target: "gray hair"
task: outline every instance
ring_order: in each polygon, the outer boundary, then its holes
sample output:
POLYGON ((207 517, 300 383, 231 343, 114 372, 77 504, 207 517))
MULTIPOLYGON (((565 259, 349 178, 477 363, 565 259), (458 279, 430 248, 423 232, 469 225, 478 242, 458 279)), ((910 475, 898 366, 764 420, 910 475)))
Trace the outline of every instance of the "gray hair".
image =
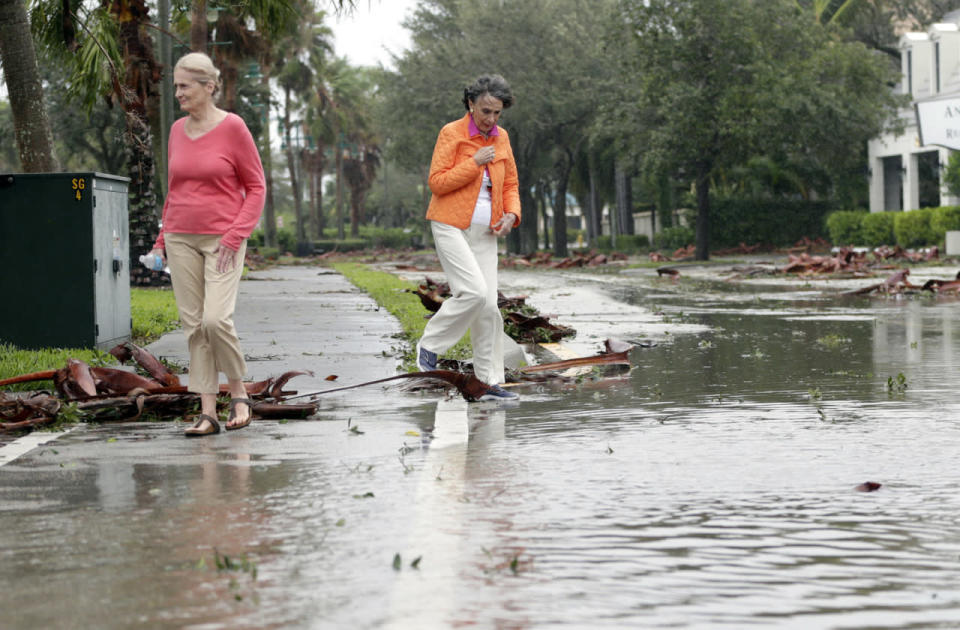
POLYGON ((482 75, 464 89, 463 102, 466 109, 469 110, 471 102, 475 103, 482 95, 487 94, 501 101, 504 109, 509 108, 514 102, 514 98, 510 87, 506 80, 500 75, 495 74, 491 75, 482 75))
POLYGON ((180 69, 188 72, 193 75, 195 80, 202 84, 206 84, 212 82, 214 85, 213 97, 215 98, 219 95, 222 84, 220 76, 220 72, 214 65, 209 56, 203 53, 195 52, 191 52, 181 57, 175 65, 174 70, 180 69))

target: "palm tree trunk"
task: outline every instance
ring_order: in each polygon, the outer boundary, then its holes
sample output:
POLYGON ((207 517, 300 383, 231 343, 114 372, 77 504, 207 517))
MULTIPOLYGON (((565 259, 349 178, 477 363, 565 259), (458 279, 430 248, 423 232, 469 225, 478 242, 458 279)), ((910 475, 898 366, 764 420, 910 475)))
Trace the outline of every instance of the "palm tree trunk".
POLYGON ((0 59, 9 96, 21 168, 25 172, 57 172, 59 168, 54 152, 51 126, 44 103, 41 82, 25 4, 17 0, 0 0, 0 59))
POLYGON ((702 261, 709 260, 710 201, 709 194, 711 165, 705 162, 699 162, 697 166, 695 185, 697 202, 695 259, 702 261))
POLYGON ((202 52, 206 53, 207 49, 208 30, 207 17, 207 0, 194 0, 191 4, 191 20, 190 39, 191 51, 196 52, 202 52))
POLYGON ((158 88, 159 68, 154 56, 152 42, 144 27, 148 20, 148 8, 143 0, 114 0, 108 7, 120 26, 119 38, 126 71, 122 87, 118 86, 117 97, 126 115, 126 138, 128 175, 130 179, 128 192, 129 206, 130 277, 132 284, 151 284, 159 280, 156 273, 148 271, 138 264, 139 256, 150 250, 157 236, 159 215, 154 186, 156 174, 150 122, 147 115, 147 104, 158 88))
POLYGON ((265 238, 265 242, 268 247, 277 247, 276 221, 273 188, 271 134, 270 107, 270 61, 266 59, 261 59, 261 84, 266 87, 266 102, 263 106, 264 110, 263 138, 261 146, 261 157, 265 174, 265 190, 266 194, 263 221, 265 238))

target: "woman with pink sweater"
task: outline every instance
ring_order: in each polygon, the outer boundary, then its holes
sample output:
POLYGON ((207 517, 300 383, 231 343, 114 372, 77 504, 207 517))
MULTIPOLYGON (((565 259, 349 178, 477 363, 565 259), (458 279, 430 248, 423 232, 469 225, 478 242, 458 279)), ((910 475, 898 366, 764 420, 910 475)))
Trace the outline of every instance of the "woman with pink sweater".
POLYGON ((248 238, 258 222, 265 200, 265 177, 256 144, 242 119, 217 107, 215 101, 221 87, 220 74, 207 55, 192 52, 179 59, 174 69, 175 96, 187 115, 173 123, 168 140, 168 192, 163 209, 162 228, 151 253, 161 255, 170 268, 172 284, 190 354, 188 391, 200 394, 202 412, 185 432, 188 437, 220 433, 216 407, 220 372, 225 373, 231 397, 227 430, 246 427, 252 418, 252 401, 248 399, 243 383, 246 366, 233 322, 233 316, 248 238))

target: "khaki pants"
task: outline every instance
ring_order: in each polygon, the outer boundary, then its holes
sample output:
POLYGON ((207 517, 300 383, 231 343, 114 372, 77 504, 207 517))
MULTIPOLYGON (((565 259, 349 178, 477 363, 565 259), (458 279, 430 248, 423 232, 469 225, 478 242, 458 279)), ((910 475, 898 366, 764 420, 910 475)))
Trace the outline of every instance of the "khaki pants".
POLYGON ((478 379, 488 384, 502 383, 504 379, 503 344, 503 320, 498 306, 497 267, 498 240, 487 225, 473 224, 464 230, 432 220, 431 227, 439 260, 446 276, 452 296, 444 301, 440 309, 427 323, 420 346, 440 355, 457 343, 469 329, 472 343, 474 372, 478 379))
POLYGON ((236 256, 237 263, 234 269, 224 273, 216 272, 217 252, 221 235, 166 233, 165 238, 166 252, 175 297, 179 311, 181 323, 187 338, 190 359, 188 391, 209 394, 219 392, 219 371, 232 379, 242 379, 246 372, 246 366, 233 322, 233 317, 246 247, 245 240, 236 256))

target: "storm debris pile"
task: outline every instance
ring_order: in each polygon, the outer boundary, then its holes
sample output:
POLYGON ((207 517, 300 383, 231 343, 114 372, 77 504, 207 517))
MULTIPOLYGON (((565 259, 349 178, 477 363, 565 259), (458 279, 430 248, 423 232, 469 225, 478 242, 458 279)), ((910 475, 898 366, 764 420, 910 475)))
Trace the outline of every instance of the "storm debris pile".
MULTIPOLYGON (((122 363, 134 361, 146 375, 119 368, 95 367, 77 359, 69 358, 63 368, 25 374, 0 381, 0 386, 52 380, 56 392, 33 392, 22 395, 0 392, 0 431, 29 429, 55 423, 63 413, 93 421, 123 420, 132 421, 147 413, 160 418, 182 417, 196 409, 199 397, 181 384, 179 377, 145 349, 128 342, 117 346, 109 352, 122 363)), ((290 371, 279 376, 244 384, 249 397, 258 401, 253 408, 254 415, 261 418, 274 417, 288 418, 305 417, 316 412, 316 403, 290 405, 283 402, 285 398, 298 392, 283 390, 288 381, 297 376, 312 373, 300 371, 290 371)), ((227 385, 221 385, 221 394, 228 395, 227 385)))
POLYGON ((578 267, 595 267, 617 261, 624 261, 628 259, 628 255, 614 252, 609 254, 598 253, 594 249, 587 252, 578 252, 564 258, 554 260, 552 253, 543 251, 519 256, 509 256, 501 259, 501 266, 508 268, 519 268, 540 267, 558 269, 562 269, 578 267))
MULTIPOLYGON (((507 297, 498 291, 498 306, 503 314, 505 332, 518 343, 535 342, 556 342, 563 338, 575 336, 576 332, 573 328, 551 322, 549 316, 540 314, 535 308, 526 303, 526 296, 507 297)), ((444 300, 452 295, 448 284, 425 277, 424 282, 411 292, 417 295, 425 309, 432 314, 439 310, 444 300)))
POLYGON ((882 282, 845 292, 844 295, 894 294, 915 293, 925 292, 940 293, 956 292, 960 291, 960 271, 955 278, 947 280, 929 279, 922 285, 913 284, 907 279, 910 274, 910 269, 903 269, 894 272, 882 282))
POLYGON ((677 262, 686 260, 690 260, 694 257, 696 250, 696 246, 691 244, 677 249, 669 256, 666 256, 657 251, 650 252, 648 256, 651 261, 656 262, 669 262, 667 261, 677 262))
POLYGON ((790 254, 787 265, 777 270, 782 273, 808 275, 846 273, 857 275, 872 275, 879 265, 898 260, 904 260, 912 262, 930 261, 939 259, 939 250, 935 246, 921 252, 910 252, 898 246, 894 247, 882 246, 869 252, 848 247, 839 248, 836 252, 830 255, 811 255, 805 252, 800 254, 790 254))

